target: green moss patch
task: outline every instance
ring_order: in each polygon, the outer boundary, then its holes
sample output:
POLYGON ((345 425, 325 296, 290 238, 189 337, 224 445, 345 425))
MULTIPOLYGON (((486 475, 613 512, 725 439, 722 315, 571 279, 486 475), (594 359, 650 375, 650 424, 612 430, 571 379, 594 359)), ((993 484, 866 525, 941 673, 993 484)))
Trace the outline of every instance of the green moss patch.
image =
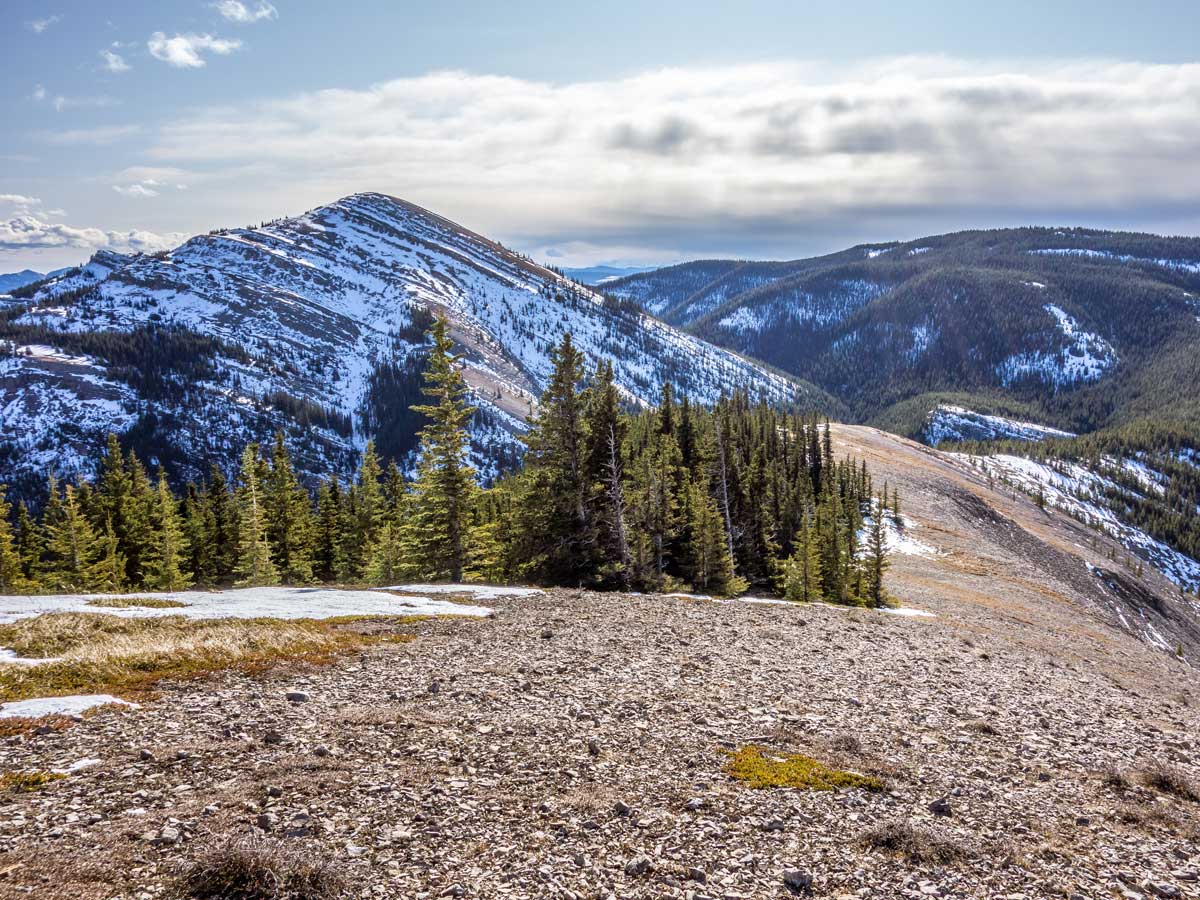
POLYGON ((799 754, 776 755, 752 744, 731 753, 725 768, 727 774, 755 789, 779 788, 791 788, 811 790, 837 790, 849 788, 858 788, 878 793, 885 789, 884 783, 878 778, 832 768, 810 757, 799 754))
POLYGON ((41 771, 33 771, 31 772, 9 772, 0 777, 0 790, 11 793, 31 793, 39 790, 54 781, 64 778, 63 774, 41 771))

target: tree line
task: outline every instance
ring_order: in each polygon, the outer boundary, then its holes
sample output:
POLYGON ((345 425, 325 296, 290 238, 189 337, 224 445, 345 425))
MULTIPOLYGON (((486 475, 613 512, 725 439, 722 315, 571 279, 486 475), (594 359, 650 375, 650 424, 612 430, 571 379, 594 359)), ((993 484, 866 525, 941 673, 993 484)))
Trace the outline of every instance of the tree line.
POLYGON ((552 352, 553 373, 524 439, 527 447, 521 467, 484 490, 468 461, 468 425, 474 409, 443 319, 432 324, 417 413, 422 417, 417 468, 411 479, 368 444, 354 478, 327 477, 310 492, 296 472, 281 432, 270 447, 248 444, 232 481, 215 465, 206 480, 175 493, 161 469, 155 476, 111 434, 94 480, 60 485, 51 476, 47 501, 37 516, 23 502, 13 507, 0 495, 0 592, 180 590, 196 585, 351 584, 382 586, 412 580, 472 580, 646 591, 700 591, 731 596, 754 586, 777 589, 791 599, 886 606, 887 528, 903 528, 897 493, 875 489, 865 463, 835 456, 828 422, 753 402, 742 392, 703 409, 664 386, 658 408, 630 411, 608 361, 589 371, 568 333, 552 352))

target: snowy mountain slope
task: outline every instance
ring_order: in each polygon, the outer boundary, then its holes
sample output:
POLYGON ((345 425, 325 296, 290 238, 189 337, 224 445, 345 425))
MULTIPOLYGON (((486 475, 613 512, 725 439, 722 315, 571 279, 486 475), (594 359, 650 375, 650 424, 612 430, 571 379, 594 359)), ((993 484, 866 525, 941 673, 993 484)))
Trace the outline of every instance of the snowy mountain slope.
MULTIPOLYGON (((1030 228, 957 233, 903 243, 865 245, 824 257, 780 263, 705 260, 620 279, 602 286, 606 293, 642 304, 676 325, 817 384, 843 401, 860 420, 878 420, 890 407, 926 393, 985 392, 1052 407, 1054 416, 1083 430, 1127 420, 1131 408, 1139 415, 1181 412, 1172 385, 1186 378, 1200 361, 1200 239, 1073 229, 1030 228)), ((1185 416, 1200 422, 1200 402, 1188 400, 1185 416)))
POLYGON ((921 434, 922 441, 934 447, 946 441, 981 441, 1004 440, 1040 441, 1050 437, 1066 438, 1075 437, 1073 433, 1048 426, 995 415, 984 414, 961 406, 943 403, 935 407, 929 414, 921 434))
MULTIPOLYGON (((590 359, 612 358, 617 381, 632 402, 651 402, 666 381, 703 403, 741 387, 776 402, 821 403, 821 393, 613 302, 439 216, 395 198, 368 192, 253 229, 222 230, 195 237, 167 254, 126 257, 109 252, 43 286, 21 308, 8 310, 1 335, 17 346, 44 344, 71 352, 91 348, 91 383, 122 381, 142 388, 107 397, 115 406, 112 424, 169 464, 182 458, 228 463, 228 452, 248 439, 264 439, 277 427, 313 446, 303 463, 310 472, 341 468, 384 419, 398 413, 387 404, 404 389, 415 395, 423 333, 433 313, 447 315, 482 413, 476 424, 479 464, 513 451, 515 436, 551 372, 550 350, 567 331, 590 359), (149 363, 129 350, 139 340, 153 350, 169 342, 198 348, 149 363), (190 355, 186 378, 178 370, 181 356, 190 355)), ((66 442, 59 469, 78 467, 102 432, 92 417, 73 414, 68 401, 35 415, 28 399, 38 390, 70 391, 73 383, 20 351, 5 363, 3 478, 34 474, 44 463, 44 453, 66 442)))
MULTIPOLYGON (((1114 538, 1137 559, 1144 560, 1181 588, 1192 590, 1200 586, 1200 563, 1157 540, 1122 519, 1105 499, 1128 489, 1122 483, 1132 477, 1140 486, 1139 494, 1163 494, 1165 477, 1135 460, 1103 459, 1098 472, 1078 463, 1059 461, 1048 463, 1010 454, 975 455, 971 454, 949 454, 995 480, 1017 488, 1029 495, 1040 497, 1045 505, 1064 511, 1072 517, 1114 538)), ((1200 603, 1192 599, 1192 604, 1200 613, 1200 603)))

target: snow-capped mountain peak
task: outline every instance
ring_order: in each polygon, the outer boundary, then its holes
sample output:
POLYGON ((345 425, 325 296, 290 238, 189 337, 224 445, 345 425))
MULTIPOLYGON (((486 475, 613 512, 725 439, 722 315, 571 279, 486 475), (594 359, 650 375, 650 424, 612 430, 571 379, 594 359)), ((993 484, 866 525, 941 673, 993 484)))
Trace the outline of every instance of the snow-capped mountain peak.
POLYGON ((103 429, 70 413, 97 391, 111 404, 111 425, 131 432, 170 463, 174 458, 222 462, 245 440, 267 438, 276 427, 305 437, 302 461, 312 472, 342 467, 367 440, 408 410, 396 397, 419 380, 419 353, 431 315, 446 315, 482 412, 476 423, 480 464, 488 466, 484 443, 511 448, 551 371, 549 351, 568 332, 589 359, 610 358, 621 389, 635 402, 652 402, 665 380, 702 403, 741 387, 779 403, 816 398, 817 392, 594 292, 475 232, 414 204, 378 193, 359 193, 296 216, 249 228, 222 229, 194 237, 168 253, 128 256, 106 252, 43 286, 7 323, 10 346, 49 345, 89 362, 87 380, 64 379, 59 362, 18 353, 0 363, 0 390, 9 462, 1 477, 42 475, 50 454, 61 473, 81 466, 103 429), (162 359, 132 349, 143 341, 165 352, 164 340, 177 345, 162 359), (32 390, 53 393, 58 402, 29 404, 32 390))

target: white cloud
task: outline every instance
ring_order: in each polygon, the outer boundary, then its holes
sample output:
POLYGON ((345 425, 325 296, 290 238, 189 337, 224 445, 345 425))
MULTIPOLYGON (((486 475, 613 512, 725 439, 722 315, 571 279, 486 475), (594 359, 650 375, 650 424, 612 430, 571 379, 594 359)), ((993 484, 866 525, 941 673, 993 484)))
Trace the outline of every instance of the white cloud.
POLYGON ((39 103, 45 100, 47 93, 45 89, 41 84, 36 84, 34 90, 31 95, 31 99, 39 103))
POLYGON ((22 210, 41 206, 42 202, 40 199, 30 196, 12 193, 0 193, 0 204, 10 205, 22 210))
POLYGON ((47 132, 42 135, 46 140, 52 143, 69 145, 74 144, 109 144, 139 133, 142 127, 138 125, 122 125, 120 126, 101 126, 90 128, 47 132))
POLYGON ((242 41, 235 39, 221 39, 208 34, 179 34, 169 38, 162 32, 155 32, 149 40, 147 46, 152 56, 175 67, 182 68, 199 68, 207 65, 203 54, 209 52, 219 55, 228 55, 241 47, 242 41))
POLYGON ((113 190, 125 196, 135 198, 150 198, 158 196, 159 192, 152 184, 140 182, 129 185, 113 185, 113 190))
POLYGON ((88 227, 75 227, 64 224, 45 222, 32 215, 19 215, 0 222, 0 251, 10 251, 55 248, 83 248, 91 250, 106 248, 124 252, 152 252, 177 246, 187 236, 173 233, 162 235, 146 231, 109 231, 88 227))
POLYGON ((123 58, 121 55, 109 50, 104 50, 99 53, 105 61, 104 66, 105 70, 114 73, 120 73, 128 71, 132 68, 123 58))
POLYGON ((268 2, 259 2, 253 11, 239 0, 221 0, 211 5, 226 19, 235 23, 250 24, 260 21, 277 18, 278 14, 274 6, 268 2))
POLYGON ((43 33, 51 27, 62 20, 61 15, 52 15, 46 18, 35 20, 28 23, 30 28, 37 34, 43 33))
POLYGON ((1200 203, 1200 66, 1103 63, 997 65, 938 59, 905 59, 836 70, 798 63, 660 70, 620 80, 555 84, 450 71, 396 80, 361 90, 322 90, 281 100, 204 110, 163 128, 149 153, 163 164, 257 170, 230 189, 252 194, 258 209, 281 211, 363 189, 383 190, 425 204, 481 230, 547 246, 573 239, 591 246, 734 251, 733 241, 753 242, 758 253, 773 239, 785 253, 867 231, 891 238, 988 222, 1024 223, 1053 216, 1071 222, 1123 210, 1130 224, 1158 209, 1195 210, 1200 203))

